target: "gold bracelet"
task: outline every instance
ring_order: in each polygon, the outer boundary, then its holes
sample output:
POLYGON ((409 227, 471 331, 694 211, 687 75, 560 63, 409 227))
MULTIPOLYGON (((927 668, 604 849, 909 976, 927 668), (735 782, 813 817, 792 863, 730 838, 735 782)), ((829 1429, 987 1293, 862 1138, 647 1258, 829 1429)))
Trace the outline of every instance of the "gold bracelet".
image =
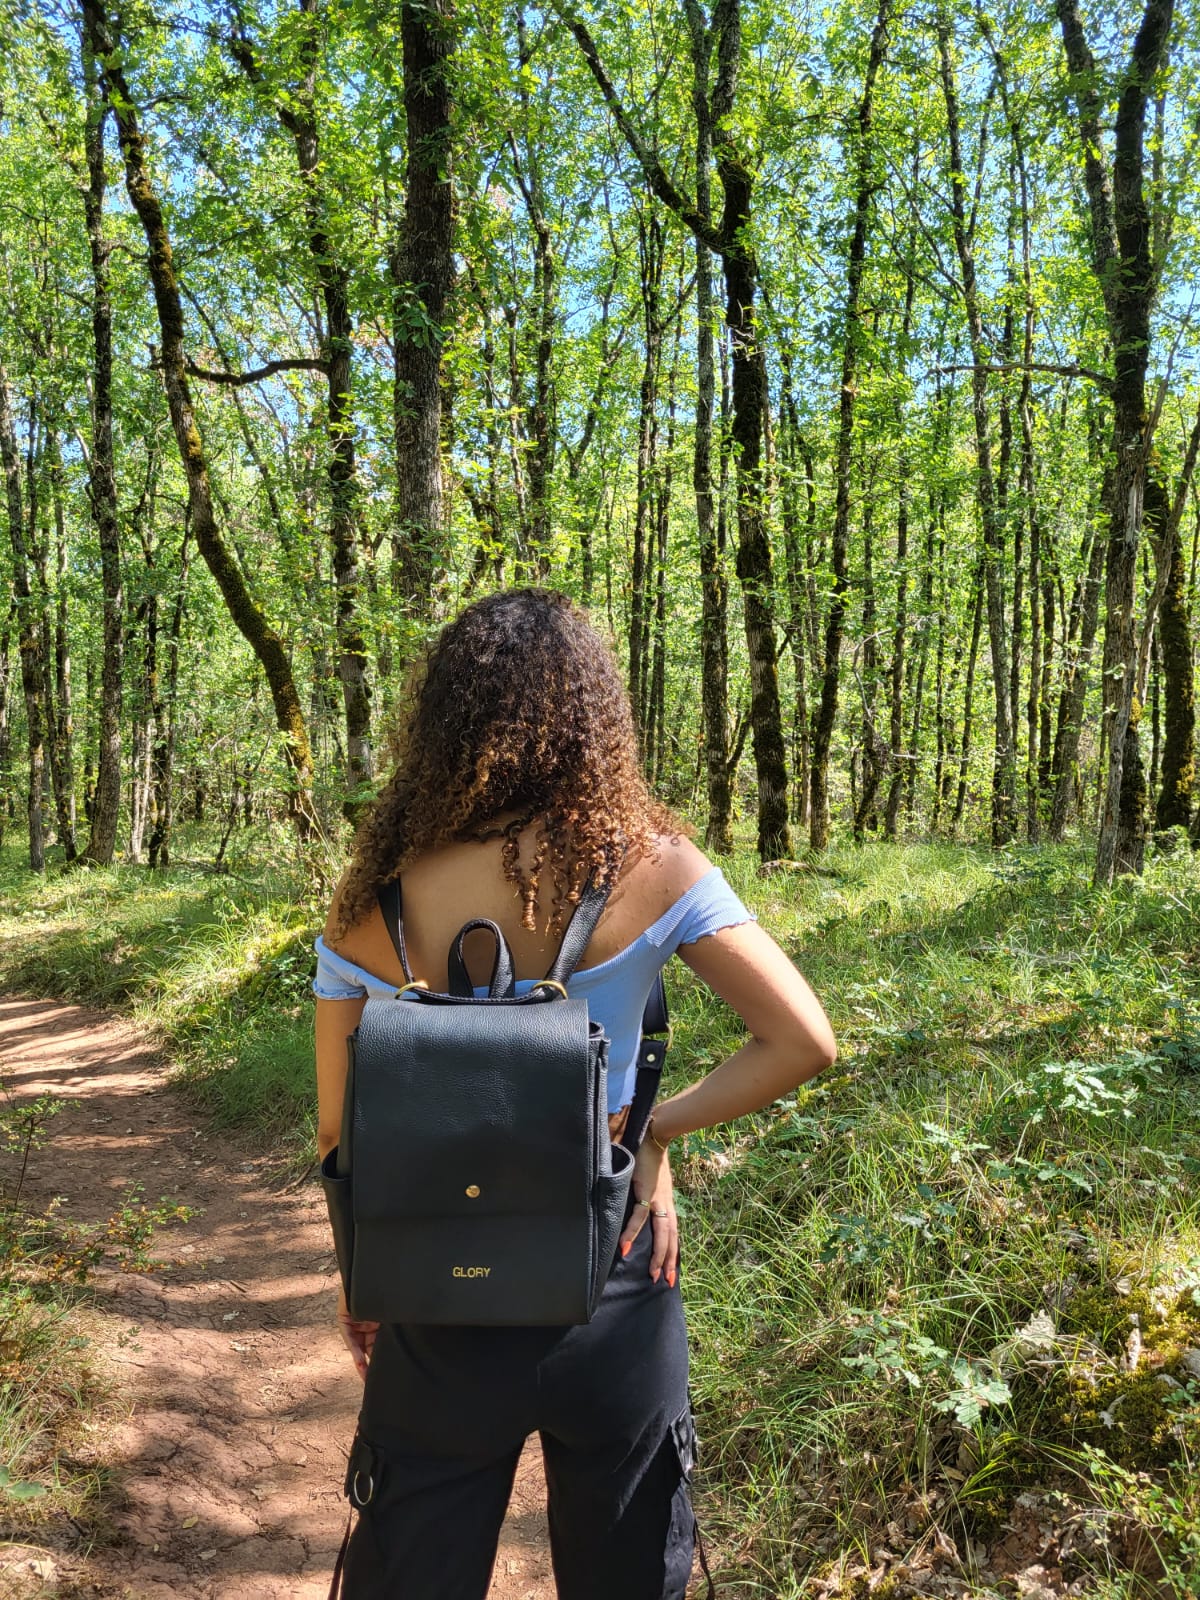
POLYGON ((647 1124, 646 1133, 653 1144, 664 1154, 668 1154, 668 1147, 670 1140, 667 1145, 657 1139, 654 1130, 654 1119, 652 1115, 647 1124))

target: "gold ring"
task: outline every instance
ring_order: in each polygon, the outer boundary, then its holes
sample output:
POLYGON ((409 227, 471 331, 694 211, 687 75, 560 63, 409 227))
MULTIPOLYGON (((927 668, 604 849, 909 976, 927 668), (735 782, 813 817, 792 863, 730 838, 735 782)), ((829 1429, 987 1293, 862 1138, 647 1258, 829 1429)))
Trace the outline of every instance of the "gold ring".
POLYGON ((634 1203, 645 1208, 649 1211, 653 1211, 654 1209, 651 1202, 639 1199, 634 1203))
POLYGON ((428 990, 429 984, 423 980, 415 980, 407 983, 395 991, 394 999, 402 996, 407 992, 413 990, 428 990))
POLYGON ((536 983, 532 986, 531 993, 542 988, 551 988, 557 990, 563 999, 569 999, 568 993, 564 985, 555 980, 547 978, 536 983))

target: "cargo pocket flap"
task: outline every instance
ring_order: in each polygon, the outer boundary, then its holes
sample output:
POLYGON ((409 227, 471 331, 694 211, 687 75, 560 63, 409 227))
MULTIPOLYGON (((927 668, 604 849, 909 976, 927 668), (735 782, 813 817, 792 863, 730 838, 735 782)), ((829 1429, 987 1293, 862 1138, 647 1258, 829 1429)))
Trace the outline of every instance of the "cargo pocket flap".
POLYGON ((690 1407, 671 1423, 671 1431, 682 1474, 685 1478, 690 1480, 696 1463, 696 1434, 693 1416, 690 1407))

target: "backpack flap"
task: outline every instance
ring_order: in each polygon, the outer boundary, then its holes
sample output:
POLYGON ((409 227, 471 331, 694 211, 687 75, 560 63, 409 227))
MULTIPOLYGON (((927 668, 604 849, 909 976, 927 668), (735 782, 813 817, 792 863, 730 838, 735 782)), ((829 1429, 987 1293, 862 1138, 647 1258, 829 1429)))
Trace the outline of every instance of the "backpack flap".
POLYGON ((355 1244, 350 1298, 353 1315, 370 1319, 435 1323, 566 1324, 588 1320, 598 1252, 594 1197, 614 1182, 606 1116, 607 1041, 582 1000, 536 998, 477 1000, 422 994, 410 999, 368 1001, 355 1036, 353 1134, 355 1244))

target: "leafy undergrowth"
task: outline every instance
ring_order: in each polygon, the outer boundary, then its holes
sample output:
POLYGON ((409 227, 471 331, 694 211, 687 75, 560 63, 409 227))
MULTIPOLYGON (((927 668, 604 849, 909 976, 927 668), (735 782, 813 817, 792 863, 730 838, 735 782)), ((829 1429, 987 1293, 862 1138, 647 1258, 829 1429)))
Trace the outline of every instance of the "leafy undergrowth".
MULTIPOLYGON (((1185 1595, 1200 1593, 1200 956, 1200 870, 1187 852, 1153 861, 1144 880, 1102 892, 1090 888, 1088 859, 1069 849, 986 854, 942 847, 872 847, 835 853, 812 871, 755 879, 751 862, 733 870, 746 897, 786 944, 829 1008, 842 1056, 826 1077, 755 1119, 691 1138, 679 1171, 687 1240, 686 1276, 709 1517, 737 1593, 780 1596, 996 1594, 1185 1595)), ((735 1035, 716 1006, 691 992, 675 1072, 718 1059, 735 1035)))
MULTIPOLYGON (((756 1117, 690 1138, 677 1161, 697 1412, 704 1445, 699 1508, 726 1595, 769 1597, 1060 1595, 1068 1592, 1120 1600, 1200 1594, 1200 869, 1187 851, 1156 858, 1141 881, 1093 890, 1088 853, 1074 846, 993 854, 955 846, 872 846, 835 850, 819 865, 760 877, 747 849, 726 868, 732 881, 805 972, 836 1023, 842 1058, 823 1079, 756 1117)), ((12 856, 0 876, 0 982, 7 988, 122 1006, 169 1047, 211 1115, 271 1143, 285 1159, 306 1160, 312 1134, 310 948, 321 913, 278 868, 245 857, 238 877, 216 877, 196 866, 60 875, 33 887, 12 856)), ((715 1065, 739 1040, 738 1020, 678 967, 669 982, 677 1030, 670 1072, 677 1083, 715 1065)), ((266 840, 259 859, 286 861, 286 848, 266 840)))

